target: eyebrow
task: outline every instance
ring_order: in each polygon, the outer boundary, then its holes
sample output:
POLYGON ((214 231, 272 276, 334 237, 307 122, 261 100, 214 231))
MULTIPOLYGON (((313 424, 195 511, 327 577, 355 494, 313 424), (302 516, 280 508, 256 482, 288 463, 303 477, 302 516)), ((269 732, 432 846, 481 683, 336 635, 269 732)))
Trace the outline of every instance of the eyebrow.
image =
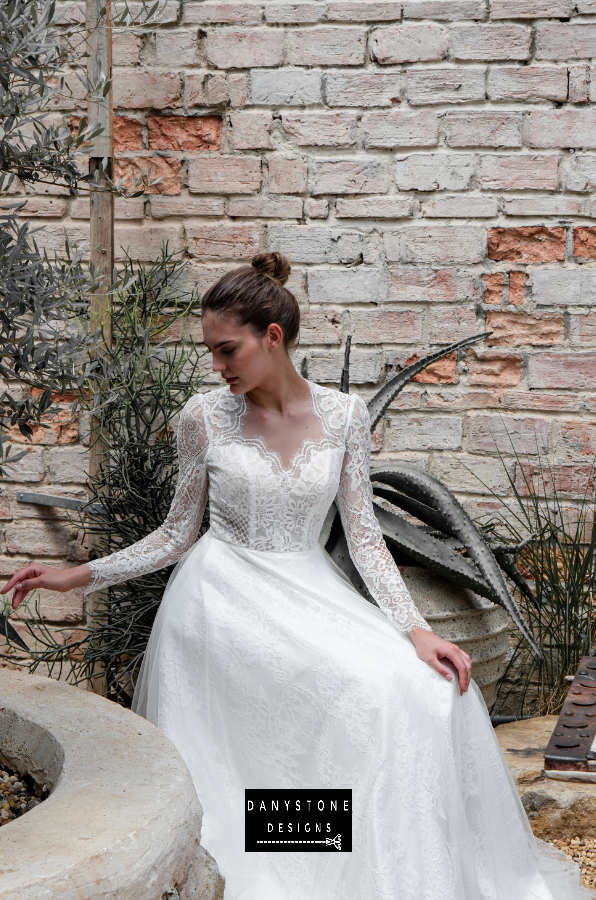
POLYGON ((227 339, 222 341, 221 341, 214 346, 214 348, 210 348, 209 345, 205 343, 208 349, 212 352, 212 350, 217 349, 222 346, 234 340, 232 339, 227 339))

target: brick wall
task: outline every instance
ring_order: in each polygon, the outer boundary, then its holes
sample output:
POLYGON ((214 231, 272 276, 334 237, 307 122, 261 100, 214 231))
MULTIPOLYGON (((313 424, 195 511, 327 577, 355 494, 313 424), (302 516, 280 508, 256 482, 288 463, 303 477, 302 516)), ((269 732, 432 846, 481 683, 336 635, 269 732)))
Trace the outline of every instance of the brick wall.
MULTIPOLYGON (((153 257, 166 237, 172 247, 188 246, 191 280, 201 291, 227 269, 265 248, 283 250, 294 264, 291 284, 303 307, 302 343, 295 360, 309 379, 337 386, 346 333, 353 333, 352 383, 367 397, 394 371, 427 350, 488 328, 493 335, 457 359, 452 355, 418 377, 391 408, 375 435, 376 452, 416 462, 446 482, 472 511, 492 505, 464 463, 503 497, 508 489, 498 449, 515 468, 503 421, 522 453, 553 452, 560 488, 580 489, 596 446, 596 201, 596 65, 596 4, 591 0, 439 0, 300 2, 169 1, 161 26, 138 34, 118 34, 114 40, 117 171, 149 165, 162 179, 145 198, 116 202, 116 240, 142 259, 153 257)), ((79 562, 85 554, 59 513, 15 505, 18 487, 82 497, 85 472, 85 424, 63 420, 39 436, 16 481, 3 483, 0 514, 4 521, 3 567, 7 575, 29 558, 79 562)), ((29 216, 46 225, 46 244, 61 246, 63 225, 75 240, 88 236, 88 201, 42 186, 28 204, 29 216)), ((78 622, 84 614, 79 592, 71 597, 47 594, 43 606, 49 622, 78 622)), ((56 98, 54 115, 69 121, 81 114, 80 85, 71 78, 73 97, 56 98)))

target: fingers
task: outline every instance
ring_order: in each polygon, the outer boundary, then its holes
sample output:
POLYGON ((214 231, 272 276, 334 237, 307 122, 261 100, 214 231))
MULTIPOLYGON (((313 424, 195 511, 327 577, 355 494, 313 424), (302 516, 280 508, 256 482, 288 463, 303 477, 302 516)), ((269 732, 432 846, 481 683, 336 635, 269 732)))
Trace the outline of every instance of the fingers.
POLYGON ((1 589, 0 588, 0 593, 5 594, 13 587, 18 583, 22 583, 24 578, 25 580, 30 573, 31 575, 31 568, 32 567, 28 566, 13 575, 7 584, 1 589))
POLYGON ((458 676, 460 695, 468 690, 472 668, 471 659, 468 654, 456 645, 451 645, 445 652, 445 656, 451 661, 457 670, 458 676))

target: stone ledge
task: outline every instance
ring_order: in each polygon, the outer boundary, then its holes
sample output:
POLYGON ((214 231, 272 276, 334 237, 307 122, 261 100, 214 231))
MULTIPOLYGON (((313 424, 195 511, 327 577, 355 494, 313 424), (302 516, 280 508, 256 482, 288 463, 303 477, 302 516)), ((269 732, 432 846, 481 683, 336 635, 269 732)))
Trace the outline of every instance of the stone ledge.
POLYGON ((35 808, 0 829, 0 900, 109 900, 119 897, 129 900, 160 900, 167 895, 187 900, 219 900, 223 894, 223 881, 214 861, 200 845, 202 811, 188 768, 171 741, 150 722, 102 697, 53 679, 0 669, 0 762, 31 774, 38 784, 50 788, 50 796, 35 808))
POLYGON ((509 767, 535 835, 543 839, 596 838, 596 784, 554 780, 544 775, 544 752, 557 721, 558 716, 544 716, 496 726, 495 731, 509 767))

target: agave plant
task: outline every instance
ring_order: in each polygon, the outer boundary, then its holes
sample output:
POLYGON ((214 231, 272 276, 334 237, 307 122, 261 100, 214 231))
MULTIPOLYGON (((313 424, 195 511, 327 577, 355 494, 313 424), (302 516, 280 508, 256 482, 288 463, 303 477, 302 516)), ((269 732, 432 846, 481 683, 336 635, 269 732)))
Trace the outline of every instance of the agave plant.
MULTIPOLYGON (((388 501, 391 511, 375 503, 375 513, 388 547, 397 563, 416 563, 504 607, 538 659, 544 658, 508 586, 504 573, 527 595, 530 589, 515 563, 515 556, 522 550, 522 545, 490 545, 455 496, 441 481, 411 465, 395 462, 371 465, 370 474, 374 497, 388 501), (417 526, 406 520, 400 510, 420 520, 425 525, 417 526)), ((490 330, 453 343, 418 360, 401 371, 384 386, 368 403, 372 432, 393 400, 412 378, 432 363, 452 352, 474 343, 490 334, 490 330)), ((321 533, 320 542, 359 592, 369 601, 375 603, 351 559, 337 508, 334 503, 328 513, 321 533)), ((348 335, 340 388, 342 392, 349 393, 349 360, 351 339, 348 335)))

